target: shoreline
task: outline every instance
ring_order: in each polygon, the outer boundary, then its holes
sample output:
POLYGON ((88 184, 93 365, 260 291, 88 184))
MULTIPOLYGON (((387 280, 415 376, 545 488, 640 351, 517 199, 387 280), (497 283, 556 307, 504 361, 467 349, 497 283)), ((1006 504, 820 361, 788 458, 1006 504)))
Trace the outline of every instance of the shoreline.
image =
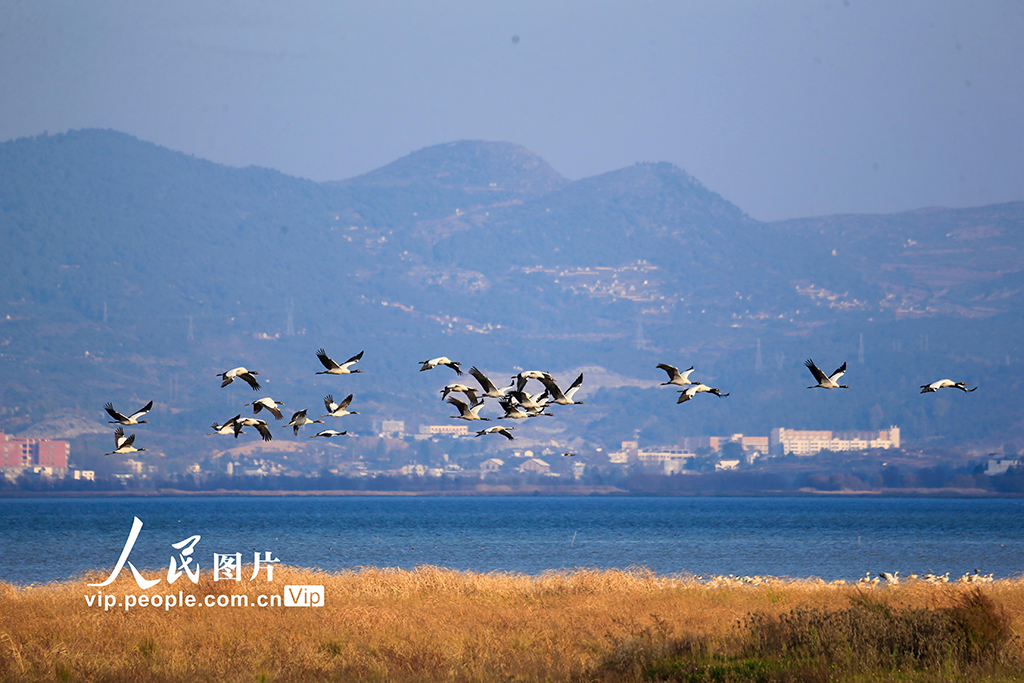
POLYGON ((167 488, 125 491, 0 491, 0 499, 45 498, 149 498, 172 497, 453 497, 581 497, 694 498, 750 498, 754 497, 775 498, 917 498, 1012 499, 1024 498, 1024 493, 1001 493, 977 489, 944 488, 940 489, 887 489, 863 491, 847 490, 832 491, 804 488, 796 490, 658 492, 632 491, 610 486, 572 486, 555 489, 528 485, 523 487, 479 485, 471 490, 424 490, 420 491, 398 490, 267 490, 237 489, 187 490, 167 488))

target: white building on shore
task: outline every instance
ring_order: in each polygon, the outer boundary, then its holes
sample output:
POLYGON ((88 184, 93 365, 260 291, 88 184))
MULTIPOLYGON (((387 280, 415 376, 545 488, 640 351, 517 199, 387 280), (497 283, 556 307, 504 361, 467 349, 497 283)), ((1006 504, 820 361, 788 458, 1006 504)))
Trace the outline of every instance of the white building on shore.
POLYGON ((837 452, 896 448, 900 448, 900 429, 891 425, 888 430, 868 431, 794 430, 785 428, 772 428, 769 439, 769 448, 772 453, 778 455, 788 455, 807 456, 814 455, 823 450, 837 452))

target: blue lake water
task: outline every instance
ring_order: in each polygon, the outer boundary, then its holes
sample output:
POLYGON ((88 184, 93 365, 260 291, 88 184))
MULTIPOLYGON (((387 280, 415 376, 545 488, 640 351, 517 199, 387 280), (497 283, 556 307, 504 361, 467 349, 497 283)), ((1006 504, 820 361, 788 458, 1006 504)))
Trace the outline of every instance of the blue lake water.
POLYGON ((241 497, 0 499, 0 580, 23 584, 67 578, 85 569, 109 568, 117 561, 136 515, 145 524, 128 559, 139 567, 166 568, 174 552, 170 545, 199 533, 194 553, 202 571, 209 571, 214 553, 239 553, 251 563, 253 551, 268 552, 285 564, 336 571, 364 566, 412 568, 425 564, 483 572, 500 571, 536 574, 547 570, 643 566, 659 573, 728 574, 857 579, 867 572, 900 571, 902 575, 932 571, 956 576, 976 568, 1001 578, 1024 572, 1024 501, 1002 499, 473 497, 241 497))

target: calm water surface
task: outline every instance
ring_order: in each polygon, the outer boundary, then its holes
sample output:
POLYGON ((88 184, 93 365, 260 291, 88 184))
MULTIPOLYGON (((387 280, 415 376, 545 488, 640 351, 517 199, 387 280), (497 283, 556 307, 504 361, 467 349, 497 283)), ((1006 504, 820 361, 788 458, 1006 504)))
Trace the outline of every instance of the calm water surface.
POLYGON ((253 551, 269 551, 284 564, 335 570, 367 566, 413 568, 419 565, 437 565, 461 570, 536 573, 555 569, 646 567, 658 573, 764 575, 855 579, 869 572, 900 570, 902 575, 932 571, 957 575, 976 569, 1004 578, 1024 571, 1024 501, 1000 499, 617 498, 476 497, 225 497, 53 499, 0 499, 0 580, 27 583, 64 579, 86 569, 111 567, 117 560, 136 515, 145 523, 129 559, 138 567, 167 568, 173 544, 197 533, 202 536, 194 551, 203 571, 209 571, 214 553, 240 553, 251 563, 253 551))

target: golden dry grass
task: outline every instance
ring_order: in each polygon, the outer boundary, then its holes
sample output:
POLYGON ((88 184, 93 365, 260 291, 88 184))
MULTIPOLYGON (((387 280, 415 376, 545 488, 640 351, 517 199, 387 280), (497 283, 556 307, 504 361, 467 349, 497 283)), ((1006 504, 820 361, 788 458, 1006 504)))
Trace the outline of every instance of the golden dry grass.
MULTIPOLYGON (((968 591, 979 590, 1007 615, 1013 633, 1024 630, 1024 581, 1000 581, 977 588, 959 585, 933 586, 917 580, 886 589, 829 585, 812 581, 774 581, 762 586, 711 586, 691 579, 657 576, 645 571, 575 571, 540 575, 480 574, 424 566, 413 571, 373 569, 336 573, 277 567, 273 582, 214 582, 206 575, 195 586, 183 576, 172 587, 194 595, 245 593, 253 604, 260 593, 281 593, 285 584, 325 585, 326 605, 321 608, 142 608, 105 610, 87 606, 84 598, 104 576, 94 574, 75 581, 22 588, 0 582, 0 681, 68 680, 73 681, 278 681, 373 680, 378 681, 633 680, 658 675, 637 658, 635 643, 701 643, 703 658, 738 652, 745 620, 753 614, 775 618, 797 608, 843 611, 868 590, 876 604, 937 610, 955 606, 968 591)), ((106 592, 117 595, 143 594, 126 571, 106 592)), ((719 680, 784 680, 752 676, 719 680)), ((169 592, 165 582, 145 593, 169 592)), ((1010 680, 1003 673, 992 680, 1010 680)))

